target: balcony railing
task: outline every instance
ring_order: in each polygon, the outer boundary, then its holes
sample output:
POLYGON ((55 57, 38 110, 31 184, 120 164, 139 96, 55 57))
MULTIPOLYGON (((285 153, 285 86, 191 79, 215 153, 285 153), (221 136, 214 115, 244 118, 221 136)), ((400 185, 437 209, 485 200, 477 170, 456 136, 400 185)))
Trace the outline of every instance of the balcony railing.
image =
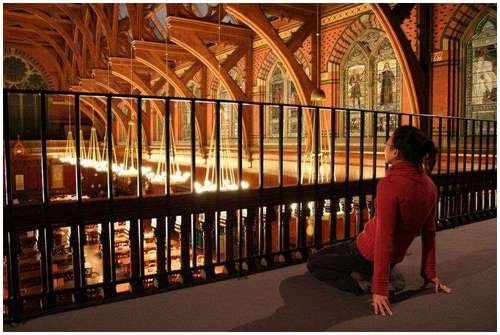
POLYGON ((383 145, 396 125, 413 124, 431 134, 439 150, 436 168, 432 176, 439 190, 438 225, 439 229, 496 216, 496 121, 340 108, 220 100, 78 92, 4 90, 4 273, 7 280, 4 289, 4 320, 13 320, 64 309, 167 290, 181 286, 246 274, 304 261, 312 249, 357 235, 374 212, 373 207, 377 182, 384 174, 383 145), (162 113, 165 151, 159 150, 160 159, 168 167, 175 158, 191 175, 183 184, 173 182, 169 167, 161 186, 149 187, 143 167, 155 168, 145 157, 149 154, 145 144, 150 135, 151 120, 147 118, 155 109, 162 113), (69 101, 70 129, 75 131, 75 162, 57 170, 65 175, 64 183, 72 186, 61 191, 50 170, 61 153, 61 136, 53 135, 51 114, 57 114, 57 100, 69 101), (9 111, 9 99, 21 95, 37 95, 40 126, 39 138, 15 138, 16 123, 23 118, 9 111), (82 165, 82 154, 87 144, 79 135, 84 123, 92 120, 100 123, 108 140, 100 149, 106 148, 105 168, 98 171, 82 165), (114 146, 120 146, 119 124, 134 120, 135 138, 135 175, 121 178, 114 166, 114 146), (179 103, 188 103, 190 110, 190 146, 176 156, 172 154, 176 139, 174 123, 179 103), (220 125, 222 107, 237 110, 237 138, 227 142, 220 125), (297 138, 284 140, 284 111, 297 110, 297 138), (272 107, 279 110, 278 137, 267 142, 265 121, 272 107), (25 186, 14 169, 38 172, 40 185, 25 186), (214 177, 212 191, 200 192, 195 183, 203 184, 210 168, 214 177), (99 102, 100 121, 94 119, 94 107, 89 108, 89 100, 99 102), (116 107, 123 100, 130 106, 128 114, 120 114, 116 107), (230 169, 233 173, 233 189, 226 189, 225 177, 230 169), (88 185, 88 180, 95 180, 101 185, 88 185), (126 191, 119 191, 124 183, 126 191))

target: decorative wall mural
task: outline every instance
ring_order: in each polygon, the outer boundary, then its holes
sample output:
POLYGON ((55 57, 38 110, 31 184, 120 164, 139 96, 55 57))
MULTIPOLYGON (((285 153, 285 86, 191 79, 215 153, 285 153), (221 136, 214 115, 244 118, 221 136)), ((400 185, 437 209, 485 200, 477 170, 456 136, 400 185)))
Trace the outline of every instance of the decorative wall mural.
MULTIPOLYGON (((272 71, 267 83, 267 101, 270 101, 274 103, 299 104, 298 94, 292 81, 279 62, 272 71)), ((294 107, 284 107, 283 133, 285 137, 297 137, 298 127, 298 109, 294 107)), ((279 107, 275 106, 271 106, 268 110, 267 115, 267 136, 272 137, 279 137, 279 107)))
MULTIPOLYGON (((357 40, 355 44, 347 54, 343 63, 343 106, 353 109, 350 114, 350 135, 359 136, 361 123, 360 114, 354 109, 363 109, 395 112, 400 111, 401 91, 401 80, 400 69, 389 41, 383 32, 375 29, 370 29, 357 40)), ((373 128, 372 123, 376 122, 378 136, 384 136, 386 131, 386 114, 378 116, 376 121, 373 115, 368 116, 365 121, 365 134, 370 134, 373 128)), ((389 131, 395 129, 398 117, 391 115, 389 122, 389 131)))
POLYGON ((497 79, 497 58, 496 51, 497 45, 496 36, 496 23, 490 18, 485 18, 478 24, 474 34, 471 39, 467 42, 466 77, 466 117, 489 119, 496 119, 497 79))

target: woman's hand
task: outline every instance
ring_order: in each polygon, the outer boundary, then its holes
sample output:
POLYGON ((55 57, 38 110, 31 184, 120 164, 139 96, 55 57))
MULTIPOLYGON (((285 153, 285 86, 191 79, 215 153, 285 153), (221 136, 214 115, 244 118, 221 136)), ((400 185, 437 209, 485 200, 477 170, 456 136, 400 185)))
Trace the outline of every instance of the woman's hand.
POLYGON ((388 315, 392 316, 392 313, 390 304, 387 296, 377 295, 378 294, 373 294, 372 299, 372 304, 374 308, 374 313, 376 314, 380 314, 384 316, 388 315))
POLYGON ((428 284, 432 282, 435 286, 435 293, 439 293, 439 291, 442 291, 446 293, 450 293, 452 292, 451 288, 447 287, 445 284, 440 281, 438 277, 436 277, 430 280, 425 280, 425 281, 421 288, 426 288, 428 284))

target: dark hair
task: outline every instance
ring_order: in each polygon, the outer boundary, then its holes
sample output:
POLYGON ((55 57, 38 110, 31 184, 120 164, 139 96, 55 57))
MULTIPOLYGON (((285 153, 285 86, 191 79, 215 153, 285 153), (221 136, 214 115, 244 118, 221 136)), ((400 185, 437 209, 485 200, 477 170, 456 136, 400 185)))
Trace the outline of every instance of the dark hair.
POLYGON ((430 174, 435 164, 437 151, 433 141, 426 137, 422 131, 412 126, 400 126, 393 132, 393 146, 399 150, 402 160, 409 161, 415 164, 415 165, 420 172, 424 164, 426 174, 430 174))

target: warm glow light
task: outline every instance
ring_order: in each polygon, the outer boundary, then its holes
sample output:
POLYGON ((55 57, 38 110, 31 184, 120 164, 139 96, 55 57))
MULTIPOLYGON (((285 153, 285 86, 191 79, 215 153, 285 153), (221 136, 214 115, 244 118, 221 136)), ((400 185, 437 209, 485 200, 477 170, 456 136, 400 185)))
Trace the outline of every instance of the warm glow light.
MULTIPOLYGON (((194 183, 195 192, 198 193, 209 192, 213 192, 217 190, 217 185, 207 180, 206 179, 203 185, 198 182, 194 183)), ((239 188, 238 184, 231 183, 230 181, 226 179, 220 187, 221 192, 222 191, 229 191, 238 190, 239 188)), ((249 183, 245 181, 241 181, 240 185, 242 190, 243 189, 248 189, 249 185, 249 183)))

